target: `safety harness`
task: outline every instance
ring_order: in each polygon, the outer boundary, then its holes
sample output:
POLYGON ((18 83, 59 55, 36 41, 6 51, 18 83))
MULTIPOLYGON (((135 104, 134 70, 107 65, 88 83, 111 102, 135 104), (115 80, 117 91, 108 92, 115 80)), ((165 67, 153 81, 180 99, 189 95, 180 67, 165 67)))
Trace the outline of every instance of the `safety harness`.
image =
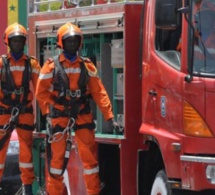
POLYGON ((7 124, 3 125, 5 126, 0 126, 0 134, 4 136, 0 141, 0 150, 1 150, 5 142, 10 136, 14 128, 18 127, 27 130, 34 130, 34 125, 32 126, 24 124, 19 124, 18 122, 18 118, 19 114, 28 113, 33 113, 33 106, 27 107, 27 105, 30 101, 28 99, 28 95, 30 91, 29 87, 29 83, 31 79, 31 73, 32 73, 30 61, 31 57, 30 58, 29 56, 25 62, 25 69, 23 72, 22 84, 20 88, 15 85, 14 79, 11 73, 10 68, 10 63, 6 56, 4 54, 2 57, 1 83, 1 89, 3 93, 4 97, 1 100, 1 102, 9 107, 9 108, 0 107, 0 115, 11 114, 11 116, 7 124), (14 94, 16 99, 12 99, 11 95, 14 94), (23 95, 22 101, 21 99, 21 95, 23 95))
POLYGON ((69 159, 69 155, 72 148, 72 140, 71 133, 72 129, 76 131, 76 130, 84 128, 92 129, 96 128, 94 122, 86 124, 80 125, 76 125, 75 122, 78 114, 87 114, 91 112, 90 104, 90 100, 91 96, 86 94, 87 90, 87 84, 89 77, 87 70, 84 63, 84 59, 80 62, 80 66, 81 70, 80 77, 78 83, 79 89, 74 91, 70 90, 68 77, 62 65, 59 61, 59 56, 55 56, 53 59, 55 65, 53 81, 53 90, 58 92, 58 96, 54 97, 54 101, 58 104, 64 106, 64 110, 62 111, 57 109, 51 105, 50 108, 50 113, 47 118, 47 128, 48 132, 46 141, 47 149, 47 155, 49 171, 50 175, 57 177, 50 173, 51 151, 51 143, 59 141, 63 137, 66 132, 67 134, 66 148, 64 162, 62 172, 59 176, 63 174, 66 168, 69 159), (51 118, 57 118, 60 117, 68 117, 69 119, 68 124, 66 128, 64 128, 58 125, 53 127, 51 123, 51 118))

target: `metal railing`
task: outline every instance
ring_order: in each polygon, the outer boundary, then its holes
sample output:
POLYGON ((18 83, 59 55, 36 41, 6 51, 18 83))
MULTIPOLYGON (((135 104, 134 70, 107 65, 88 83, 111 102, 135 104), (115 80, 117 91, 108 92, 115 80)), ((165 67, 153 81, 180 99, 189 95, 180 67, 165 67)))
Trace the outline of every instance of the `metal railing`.
POLYGON ((143 1, 141 0, 29 0, 29 13, 46 12, 54 11, 58 10, 62 10, 70 8, 75 8, 87 6, 92 6, 102 4, 108 4, 121 2, 136 1, 143 1))

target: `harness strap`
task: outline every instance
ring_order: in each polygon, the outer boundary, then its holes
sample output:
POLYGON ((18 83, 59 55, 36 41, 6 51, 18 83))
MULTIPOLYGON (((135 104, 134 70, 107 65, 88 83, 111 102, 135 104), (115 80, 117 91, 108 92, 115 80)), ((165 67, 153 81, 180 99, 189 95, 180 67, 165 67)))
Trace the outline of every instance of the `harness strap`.
POLYGON ((56 72, 53 74, 56 74, 58 78, 56 79, 59 79, 60 82, 61 80, 66 87, 67 89, 69 85, 69 80, 67 75, 65 71, 63 66, 62 65, 59 61, 59 56, 57 55, 58 56, 54 56, 53 61, 54 59, 55 69, 54 71, 56 72))
MULTIPOLYGON (((19 125, 18 118, 20 113, 20 109, 18 107, 14 107, 11 109, 12 108, 6 109, 1 107, 1 114, 5 113, 6 112, 10 112, 11 115, 9 120, 4 126, 0 126, 0 129, 3 136, 1 140, 0 141, 0 150, 2 149, 6 141, 10 138, 11 134, 16 127, 18 127, 22 129, 33 131, 35 128, 35 126, 34 125, 20 124, 19 125)), ((33 108, 32 105, 29 109, 29 111, 33 112, 33 108)), ((21 110, 24 111, 24 109, 21 110)))
POLYGON ((71 98, 71 101, 85 95, 85 94, 87 90, 87 83, 89 79, 89 74, 88 76, 87 70, 83 61, 83 58, 82 61, 80 63, 81 73, 80 71, 80 76, 78 82, 79 89, 74 91, 71 91, 69 85, 69 80, 67 75, 62 65, 59 61, 59 56, 56 56, 53 58, 55 66, 54 73, 54 80, 53 84, 54 88, 54 91, 58 91, 59 93, 58 97, 55 98, 55 102, 56 101, 60 104, 67 106, 66 104, 69 101, 66 99, 66 95, 67 96, 71 98))
POLYGON ((59 132, 63 132, 65 128, 62 127, 58 125, 54 126, 56 127, 50 127, 52 128, 51 133, 54 134, 59 132))
MULTIPOLYGON (((75 124, 73 128, 74 130, 74 131, 82 129, 86 129, 86 128, 90 130, 94 130, 96 126, 94 122, 94 120, 92 123, 88 123, 80 125, 75 124)), ((52 127, 51 132, 53 134, 60 132, 63 132, 64 128, 58 125, 54 126, 56 127, 52 127)))
MULTIPOLYGON (((64 107, 66 108, 62 111, 53 107, 51 104, 50 108, 50 112, 49 116, 52 118, 65 117, 70 117, 77 118, 77 115, 80 114, 80 115, 85 114, 89 114, 91 112, 90 101, 91 95, 86 95, 76 100, 71 102, 64 107), (83 106, 83 108, 81 110, 80 108, 82 104, 83 106)), ((68 99, 67 102, 68 103, 68 99)))
MULTIPOLYGON (((72 141, 69 139, 67 139, 66 144, 66 148, 64 156, 64 160, 61 174, 57 175, 59 176, 54 175, 50 172, 52 155, 51 144, 48 140, 49 140, 49 136, 47 133, 46 140, 46 149, 47 161, 49 174, 54 178, 58 178, 58 177, 62 176, 65 171, 66 168, 69 160, 70 154, 72 147, 72 141)), ((52 126, 52 133, 62 132, 65 129, 57 125, 54 129, 52 126)), ((70 131, 69 133, 71 133, 70 131)))
MULTIPOLYGON (((14 80, 11 74, 9 67, 9 61, 6 56, 2 56, 3 64, 1 65, 3 65, 2 69, 4 70, 5 67, 5 71, 3 71, 1 72, 5 74, 5 82, 9 85, 9 89, 6 89, 8 93, 8 91, 13 91, 15 85, 14 80)), ((5 85, 2 85, 2 89, 3 87, 5 85)))
POLYGON ((31 78, 30 74, 31 74, 30 58, 28 58, 25 62, 25 69, 23 72, 22 85, 19 89, 15 84, 14 79, 11 73, 10 68, 10 63, 6 56, 2 56, 3 63, 2 72, 2 77, 1 84, 4 97, 2 101, 5 104, 10 106, 12 105, 16 106, 15 105, 22 103, 22 105, 25 105, 30 102, 27 99, 28 94, 30 90, 29 89, 29 82, 31 78), (11 98, 11 94, 14 93, 15 93, 15 100, 12 100, 11 98), (20 101, 20 97, 23 92, 23 99, 21 103, 20 101))
POLYGON ((68 140, 67 139, 66 145, 66 149, 64 157, 64 161, 61 174, 57 175, 59 176, 53 175, 50 171, 50 167, 52 155, 51 156, 52 152, 51 149, 51 145, 47 140, 48 140, 48 136, 46 139, 46 147, 47 160, 49 173, 53 178, 57 178, 63 175, 67 166, 69 159, 70 154, 69 156, 72 147, 72 143, 68 140))
MULTIPOLYGON (((5 143, 11 136, 12 131, 6 131, 5 135, 4 135, 0 141, 0 151, 2 149, 5 143)), ((4 128, 2 127, 4 126, 0 126, 0 129, 4 128)))
POLYGON ((15 126, 21 129, 32 131, 35 129, 35 125, 19 124, 18 124, 15 126))
POLYGON ((94 120, 92 123, 88 123, 80 125, 75 124, 74 129, 74 131, 82 129, 85 129, 94 130, 96 126, 94 122, 94 120))
MULTIPOLYGON (((35 125, 19 124, 15 125, 15 126, 22 129, 27 130, 33 131, 35 129, 35 125)), ((0 129, 3 129, 4 126, 0 125, 0 129)), ((16 128, 14 127, 15 128, 10 128, 12 129, 16 128)), ((1 139, 0 141, 1 143, 1 139)))
MULTIPOLYGON (((20 114, 28 113, 32 114, 33 112, 33 107, 32 106, 28 107, 24 106, 20 106, 19 111, 20 114)), ((13 107, 11 107, 7 109, 3 107, 0 107, 0 115, 9 114, 11 114, 11 112, 13 109, 13 107)))
MULTIPOLYGON (((50 167, 52 156, 51 144, 52 143, 48 142, 49 138, 49 136, 47 133, 46 142, 46 150, 48 167, 49 173, 53 178, 57 178, 63 175, 64 172, 67 166, 69 160, 70 154, 72 147, 72 143, 70 139, 67 139, 66 144, 66 150, 65 152, 63 165, 61 174, 57 175, 59 176, 53 175, 50 171, 50 167)), ((95 129, 95 123, 93 122, 91 123, 89 123, 81 125, 75 125, 74 127, 75 131, 79 129, 81 129, 86 128, 91 130, 95 129)), ((51 133, 54 134, 59 132, 63 132, 65 128, 62 127, 58 125, 54 126, 56 127, 51 127, 51 133)))
POLYGON ((23 73, 22 86, 24 86, 24 94, 22 102, 22 104, 26 105, 29 101, 27 100, 29 92, 30 92, 29 86, 29 82, 31 79, 31 73, 30 75, 31 71, 30 58, 28 58, 25 62, 25 69, 23 73))
MULTIPOLYGON (((18 127, 22 129, 27 130, 33 131, 35 129, 35 125, 30 126, 32 125, 20 124, 14 125, 16 124, 12 125, 8 130, 2 130, 6 132, 5 133, 1 140, 0 141, 0 150, 2 149, 5 143, 10 137, 15 127, 18 127)), ((4 127, 5 126, 0 126, 0 129, 3 129, 4 127)))

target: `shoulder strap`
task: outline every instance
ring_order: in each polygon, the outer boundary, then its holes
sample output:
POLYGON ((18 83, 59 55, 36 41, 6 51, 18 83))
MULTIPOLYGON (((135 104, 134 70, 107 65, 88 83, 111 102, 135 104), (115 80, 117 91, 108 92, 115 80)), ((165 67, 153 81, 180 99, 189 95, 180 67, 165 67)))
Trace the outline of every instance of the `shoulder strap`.
POLYGON ((23 104, 27 104, 28 102, 28 95, 30 91, 29 83, 31 79, 32 68, 31 65, 31 57, 28 57, 26 61, 25 62, 25 68, 23 72, 22 85, 23 88, 24 86, 24 94, 22 102, 23 104))
POLYGON ((59 56, 56 56, 53 58, 55 66, 54 75, 54 81, 59 81, 56 83, 63 84, 66 90, 67 89, 69 88, 69 81, 66 73, 62 65, 59 61, 59 56))
POLYGON ((2 66, 2 82, 8 83, 7 84, 9 88, 9 89, 6 90, 14 90, 15 88, 15 84, 14 79, 11 73, 9 66, 9 61, 5 55, 3 56, 2 57, 2 63, 3 61, 2 66))
POLYGON ((7 59, 5 55, 3 56, 2 57, 2 63, 1 76, 1 81, 5 82, 6 80, 5 75, 6 77, 6 75, 5 71, 6 73, 6 68, 5 67, 7 63, 7 59))
POLYGON ((86 68, 84 62, 83 58, 80 64, 81 69, 80 78, 78 82, 79 88, 81 89, 82 93, 85 93, 86 92, 86 88, 88 80, 89 80, 89 76, 86 68))
POLYGON ((26 61, 25 62, 25 68, 23 72, 23 75, 22 86, 24 86, 24 87, 29 85, 29 83, 31 79, 32 68, 31 65, 31 57, 28 57, 26 61))

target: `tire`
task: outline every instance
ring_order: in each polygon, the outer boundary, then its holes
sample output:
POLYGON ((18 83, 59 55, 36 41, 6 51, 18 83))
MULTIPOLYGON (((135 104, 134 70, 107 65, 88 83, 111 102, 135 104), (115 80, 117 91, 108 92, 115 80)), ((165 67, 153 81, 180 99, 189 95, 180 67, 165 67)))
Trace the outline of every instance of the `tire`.
POLYGON ((164 170, 160 170, 157 174, 154 181, 152 186, 151 195, 172 195, 172 191, 170 186, 167 182, 167 178, 166 174, 164 170))

